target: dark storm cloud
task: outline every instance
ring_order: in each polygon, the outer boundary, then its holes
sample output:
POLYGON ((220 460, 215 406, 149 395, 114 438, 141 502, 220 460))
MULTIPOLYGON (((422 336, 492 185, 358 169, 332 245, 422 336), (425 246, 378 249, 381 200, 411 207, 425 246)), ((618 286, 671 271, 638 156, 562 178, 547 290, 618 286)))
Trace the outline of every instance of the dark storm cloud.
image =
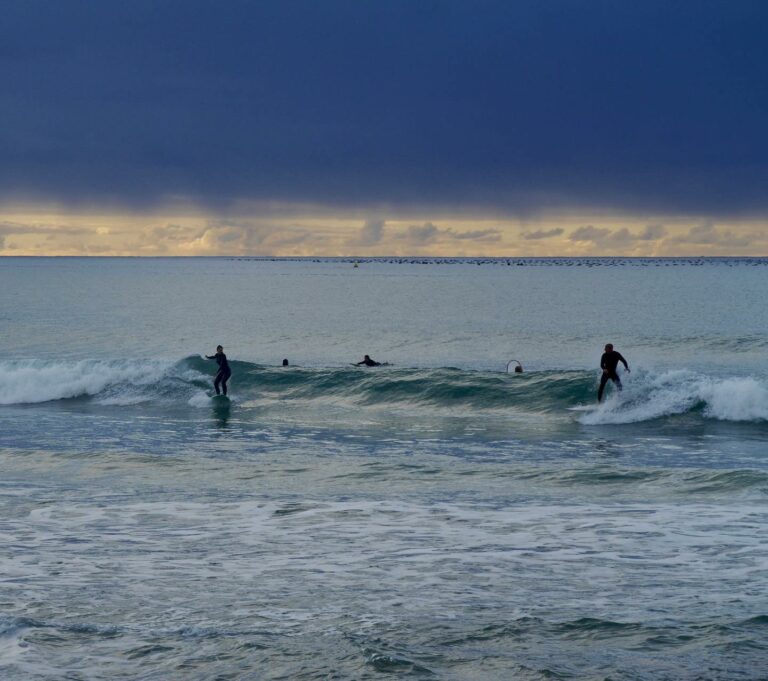
POLYGON ((279 0, 267 1, 134 0, 120 3, 79 0, 18 0, 3 4, 0 26, 0 198, 36 198, 144 208, 169 195, 188 196, 209 207, 224 206, 237 197, 346 207, 395 206, 482 207, 514 215, 557 206, 717 214, 760 213, 768 209, 768 21, 768 4, 761 0, 648 0, 636 3, 595 0, 352 1, 279 0))

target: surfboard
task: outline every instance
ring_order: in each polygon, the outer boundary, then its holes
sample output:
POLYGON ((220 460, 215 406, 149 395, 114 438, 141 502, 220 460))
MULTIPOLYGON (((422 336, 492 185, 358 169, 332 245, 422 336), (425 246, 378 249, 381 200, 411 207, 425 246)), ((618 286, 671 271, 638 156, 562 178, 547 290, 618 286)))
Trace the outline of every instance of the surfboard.
POLYGON ((585 412, 591 412, 597 410, 602 404, 597 404, 585 405, 578 405, 566 408, 570 411, 585 412))

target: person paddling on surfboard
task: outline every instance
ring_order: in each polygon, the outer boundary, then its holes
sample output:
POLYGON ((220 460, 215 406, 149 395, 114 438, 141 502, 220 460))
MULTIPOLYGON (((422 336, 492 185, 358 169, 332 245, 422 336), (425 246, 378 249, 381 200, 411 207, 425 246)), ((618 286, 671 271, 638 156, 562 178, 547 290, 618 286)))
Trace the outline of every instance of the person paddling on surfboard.
POLYGON ((369 355, 366 354, 361 362, 355 363, 354 366, 359 366, 364 365, 369 367, 380 366, 382 364, 371 359, 369 355))
POLYGON ((617 351, 613 350, 613 345, 609 343, 605 345, 605 351, 602 356, 600 362, 600 366, 603 371, 600 382, 597 398, 599 403, 601 402, 605 386, 609 379, 613 381, 616 386, 618 391, 622 391, 622 385, 619 377, 616 371, 619 362, 623 363, 627 372, 630 372, 628 364, 624 357, 617 351))
POLYGON ((226 356, 223 351, 223 347, 219 344, 216 349, 216 354, 212 356, 206 356, 206 359, 212 359, 216 361, 219 368, 214 381, 214 386, 216 395, 220 395, 220 383, 224 395, 227 396, 227 382, 231 376, 231 371, 226 356))

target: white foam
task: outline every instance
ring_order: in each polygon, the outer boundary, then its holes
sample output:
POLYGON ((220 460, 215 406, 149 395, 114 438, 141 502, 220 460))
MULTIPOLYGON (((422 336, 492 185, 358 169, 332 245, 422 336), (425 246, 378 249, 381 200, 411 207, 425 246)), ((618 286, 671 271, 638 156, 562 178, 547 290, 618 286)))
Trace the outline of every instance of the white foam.
POLYGON ((195 393, 188 401, 188 405, 199 408, 210 406, 211 402, 211 398, 208 394, 202 391, 195 393))
POLYGON ((761 421, 768 420, 768 388, 764 385, 752 378, 732 378, 715 383, 702 389, 702 394, 707 403, 705 414, 717 419, 733 421, 761 421))
MULTIPOLYGON (((129 360, 113 361, 85 360, 79 361, 16 360, 0 362, 0 405, 37 403, 89 395, 96 395, 110 387, 122 385, 131 386, 149 385, 154 382, 170 368, 171 364, 152 361, 133 361, 129 360)), ((108 399, 121 400, 119 394, 108 399)))
POLYGON ((738 377, 718 378, 706 376, 685 370, 674 370, 653 377, 647 373, 625 379, 625 389, 623 393, 615 393, 595 410, 579 418, 580 422, 588 425, 629 423, 645 421, 688 412, 698 405, 704 404, 703 413, 705 417, 731 421, 768 421, 768 386, 753 377, 738 377))

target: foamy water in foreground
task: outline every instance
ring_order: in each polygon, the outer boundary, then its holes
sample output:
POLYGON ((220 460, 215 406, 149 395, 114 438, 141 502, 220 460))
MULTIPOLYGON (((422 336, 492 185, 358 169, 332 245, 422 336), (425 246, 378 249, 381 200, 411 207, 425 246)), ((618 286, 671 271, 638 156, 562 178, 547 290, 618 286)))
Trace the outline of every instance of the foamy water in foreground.
POLYGON ((768 363, 764 360, 768 317, 758 302, 768 294, 763 261, 555 262, 533 267, 381 263, 236 261, 4 259, 0 265, 0 542, 0 673, 7 679, 368 679, 400 677, 459 679, 764 679, 768 674, 768 363), (633 366, 622 394, 593 409, 600 349, 610 339, 633 366), (233 362, 232 403, 223 406, 209 399, 212 364, 199 358, 221 341, 233 362), (366 352, 393 365, 372 370, 348 366, 366 352), (521 359, 527 371, 521 376, 505 373, 509 358, 521 359), (284 355, 300 366, 276 367, 284 355))

